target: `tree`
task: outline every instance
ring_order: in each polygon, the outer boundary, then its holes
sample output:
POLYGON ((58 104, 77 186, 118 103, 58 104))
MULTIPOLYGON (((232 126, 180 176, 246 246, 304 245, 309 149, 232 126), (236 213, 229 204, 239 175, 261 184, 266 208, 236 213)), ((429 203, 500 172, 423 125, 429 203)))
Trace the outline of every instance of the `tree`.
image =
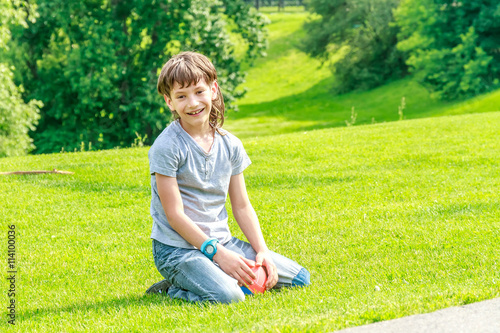
POLYGON ((308 33, 303 45, 303 50, 311 55, 327 61, 332 58, 331 67, 335 74, 337 83, 335 90, 340 93, 358 89, 370 89, 390 80, 402 77, 407 72, 402 53, 396 49, 397 37, 397 29, 393 24, 393 10, 398 4, 400 0, 311 0, 309 4, 309 10, 317 14, 317 18, 306 23, 305 28, 308 33))
POLYGON ((21 96, 23 89, 15 85, 13 81, 13 77, 12 68, 2 61, 7 50, 7 44, 10 38, 10 27, 13 25, 26 25, 24 12, 20 10, 21 1, 0 0, 0 157, 23 155, 34 148, 32 141, 28 134, 28 130, 34 130, 39 114, 39 108, 42 104, 35 100, 25 103, 21 96))
POLYGON ((470 97, 493 89, 500 86, 500 47, 500 4, 495 0, 471 0, 467 1, 445 0, 403 0, 395 14, 397 24, 400 28, 398 49, 408 54, 407 64, 420 82, 431 90, 435 97, 449 100, 470 97))
POLYGON ((219 2, 215 0, 158 0, 150 2, 139 0, 89 0, 77 1, 55 0, 34 0, 38 7, 39 18, 24 31, 20 31, 14 37, 17 53, 13 56, 21 73, 17 78, 26 88, 26 98, 37 98, 44 102, 39 126, 33 137, 40 153, 75 149, 82 142, 92 142, 93 147, 100 149, 131 145, 138 135, 148 137, 147 144, 156 137, 170 120, 170 115, 161 97, 156 92, 157 75, 163 64, 170 56, 184 50, 196 50, 208 56, 219 71, 219 82, 229 107, 237 96, 235 89, 244 79, 239 60, 235 58, 229 35, 229 26, 234 27, 232 33, 239 34, 248 46, 247 59, 254 57, 266 47, 263 32, 264 18, 241 0, 219 2), (229 4, 225 10, 220 7, 222 3, 229 4))

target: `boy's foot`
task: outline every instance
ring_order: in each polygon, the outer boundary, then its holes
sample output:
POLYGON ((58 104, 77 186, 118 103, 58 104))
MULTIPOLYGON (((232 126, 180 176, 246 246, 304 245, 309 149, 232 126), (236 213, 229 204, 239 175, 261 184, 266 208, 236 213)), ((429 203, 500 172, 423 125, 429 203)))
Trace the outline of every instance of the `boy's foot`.
POLYGON ((171 285, 165 278, 164 280, 157 282, 147 289, 146 294, 159 294, 166 293, 168 289, 171 285))

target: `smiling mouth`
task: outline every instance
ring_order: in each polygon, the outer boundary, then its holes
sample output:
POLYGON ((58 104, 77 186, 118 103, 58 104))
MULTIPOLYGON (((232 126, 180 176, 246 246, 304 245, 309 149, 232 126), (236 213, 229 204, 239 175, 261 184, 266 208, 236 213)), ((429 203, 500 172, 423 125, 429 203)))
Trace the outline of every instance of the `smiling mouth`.
POLYGON ((201 109, 196 111, 195 111, 187 113, 189 115, 196 115, 202 112, 203 110, 204 112, 204 108, 201 109))

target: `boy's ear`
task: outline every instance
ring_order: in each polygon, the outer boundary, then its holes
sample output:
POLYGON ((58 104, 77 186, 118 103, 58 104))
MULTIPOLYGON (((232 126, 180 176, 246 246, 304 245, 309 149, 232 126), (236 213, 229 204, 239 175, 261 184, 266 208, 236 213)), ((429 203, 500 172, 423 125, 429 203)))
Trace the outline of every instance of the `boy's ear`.
POLYGON ((212 100, 214 100, 217 98, 218 90, 219 92, 218 85, 217 81, 214 81, 211 88, 212 92, 212 100))
POLYGON ((169 99, 169 97, 165 94, 164 93, 164 98, 166 103, 170 109, 171 111, 175 111, 175 107, 174 109, 171 99, 169 99))

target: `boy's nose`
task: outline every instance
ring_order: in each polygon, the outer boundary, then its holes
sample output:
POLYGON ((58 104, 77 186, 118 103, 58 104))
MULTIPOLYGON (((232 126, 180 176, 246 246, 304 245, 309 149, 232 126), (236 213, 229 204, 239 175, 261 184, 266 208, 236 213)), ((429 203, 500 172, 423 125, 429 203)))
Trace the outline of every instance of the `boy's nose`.
POLYGON ((195 97, 190 97, 188 100, 188 107, 192 108, 198 106, 199 102, 197 98, 195 97))

